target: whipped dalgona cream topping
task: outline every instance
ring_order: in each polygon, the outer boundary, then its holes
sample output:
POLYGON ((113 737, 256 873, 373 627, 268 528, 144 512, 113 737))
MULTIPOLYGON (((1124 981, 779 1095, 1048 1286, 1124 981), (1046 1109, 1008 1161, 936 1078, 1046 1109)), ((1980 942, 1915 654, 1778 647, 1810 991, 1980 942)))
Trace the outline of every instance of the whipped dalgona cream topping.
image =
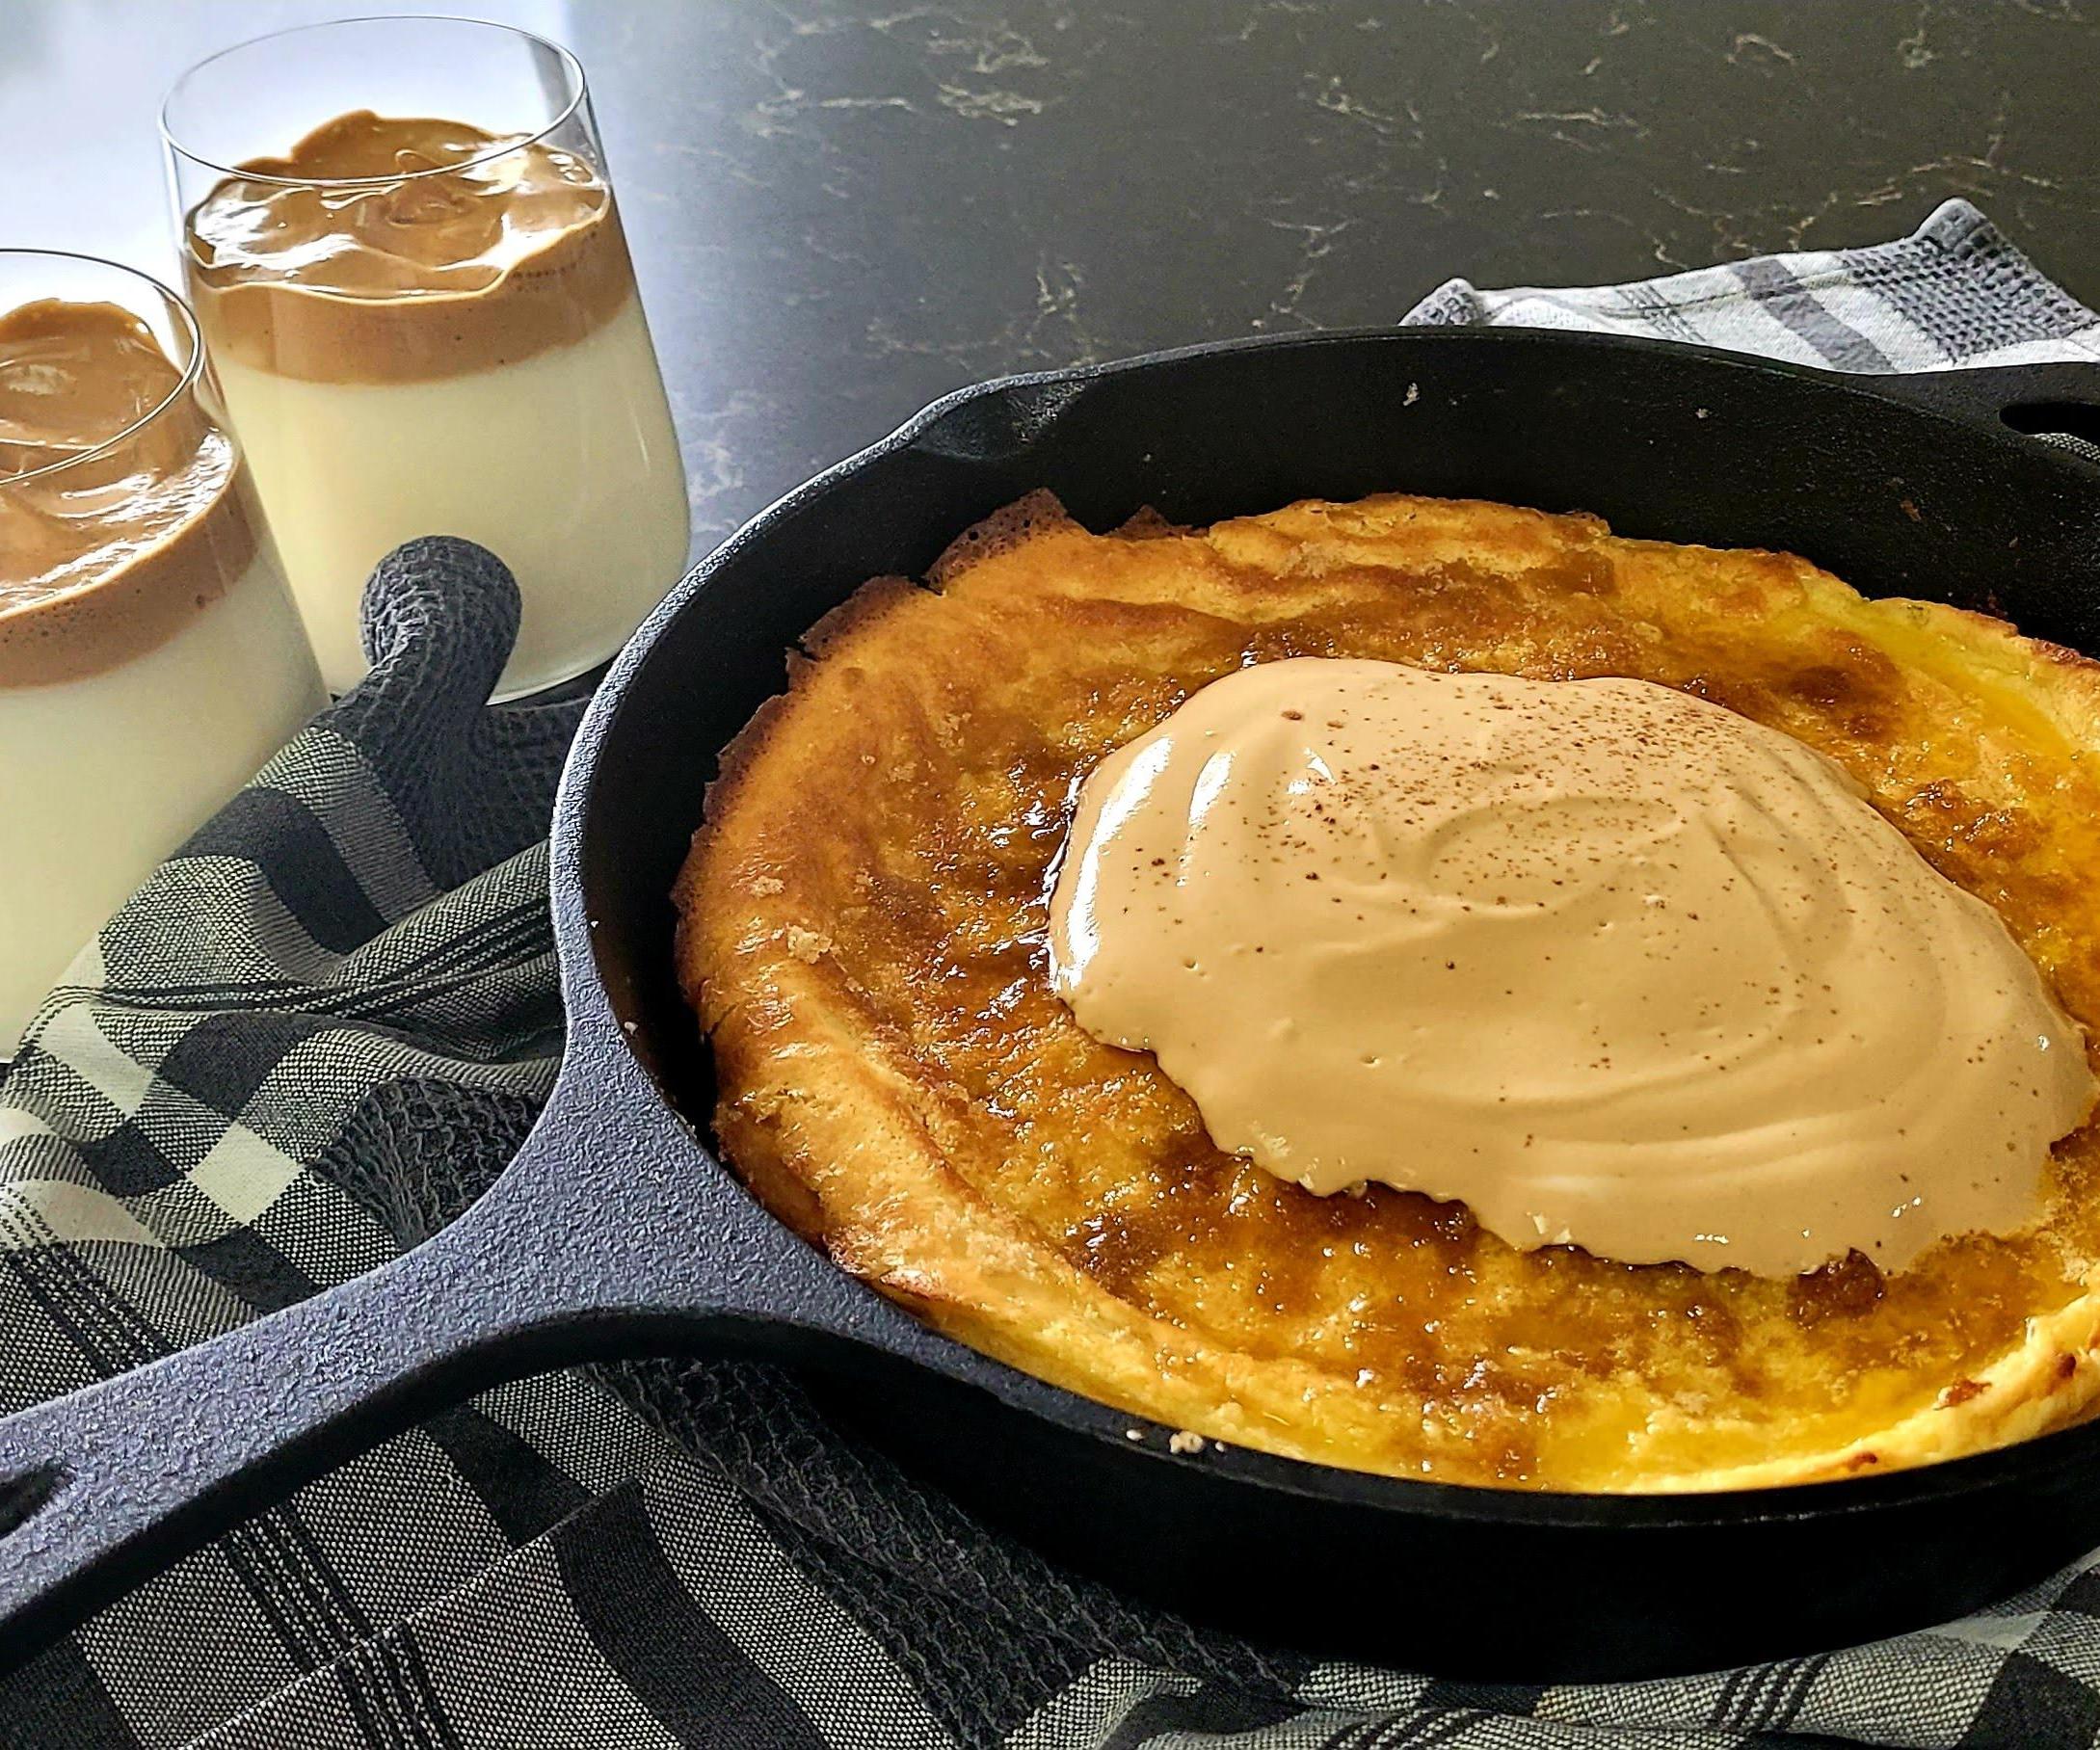
POLYGON ((1372 1180, 1466 1204, 1486 1229, 1518 1248, 1569 1244, 1613 1259, 1794 1275, 1856 1251, 1892 1272, 1948 1234, 2016 1231, 2037 1218, 2049 1147, 2084 1121, 2097 1092, 2081 1035, 1995 912, 1932 870, 1839 764, 1789 736, 1676 690, 1634 679, 1546 680, 1303 657, 1249 667, 1201 689, 1161 725, 1108 756, 1086 780, 1051 897, 1053 985, 1096 1038, 1143 1051, 1194 1099, 1216 1144, 1322 1195, 1372 1180))
POLYGON ((257 539, 235 448, 197 396, 195 384, 136 314, 117 305, 42 299, 0 314, 0 689, 56 684, 116 668, 166 643, 220 598, 253 560, 257 539))
POLYGON ((216 186, 184 222, 188 289, 216 354, 277 375, 305 381, 359 384, 428 381, 493 368, 570 345, 605 325, 633 299, 633 272, 607 183, 581 156, 542 142, 498 136, 460 121, 355 112, 334 118, 301 139, 283 157, 253 160, 216 186))

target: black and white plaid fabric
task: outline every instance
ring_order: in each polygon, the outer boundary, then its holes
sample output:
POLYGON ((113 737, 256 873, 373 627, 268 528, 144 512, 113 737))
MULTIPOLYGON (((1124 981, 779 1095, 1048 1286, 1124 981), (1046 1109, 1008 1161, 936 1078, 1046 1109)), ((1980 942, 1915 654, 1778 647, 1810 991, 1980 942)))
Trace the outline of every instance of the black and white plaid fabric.
MULTIPOLYGON (((141 1589, 0 1689, 0 1746, 211 1746, 216 1750, 771 1747, 1338 1750, 1406 1746, 2090 1745, 2100 1740, 2100 1557, 1971 1620, 1870 1648, 1677 1681, 1607 1687, 1469 1687, 1255 1649, 1175 1623, 1049 1568, 828 1431, 789 1379, 753 1366, 656 1364, 537 1379, 486 1393, 329 1476, 141 1589)), ((482 708, 516 623, 509 578, 473 547, 420 542, 383 566, 368 601, 374 677, 292 744, 114 919, 44 1006, 0 1096, 0 1408, 12 1409, 186 1344, 363 1271, 449 1219, 498 1171, 526 1130, 555 1069, 559 1020, 539 837, 576 707, 482 708)), ((1482 293, 1454 280, 1418 310, 1420 321, 1549 324, 1657 334, 1873 371, 2100 355, 2100 321, 2047 281, 1970 207, 1951 203, 1911 237, 1878 249, 1762 260, 1605 290, 1482 293)))

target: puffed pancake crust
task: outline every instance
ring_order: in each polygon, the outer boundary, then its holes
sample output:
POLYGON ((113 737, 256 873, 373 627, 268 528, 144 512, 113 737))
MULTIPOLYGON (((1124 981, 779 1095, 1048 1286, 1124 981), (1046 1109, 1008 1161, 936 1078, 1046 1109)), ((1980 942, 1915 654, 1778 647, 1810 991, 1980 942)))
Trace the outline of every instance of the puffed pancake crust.
POLYGON ((1592 1493, 1712 1489, 1826 1478, 1930 1461, 2030 1437, 2087 1414, 2100 1391, 2100 1139, 2089 1126, 2060 1144, 2047 1175, 2047 1218, 2026 1236, 1948 1239, 1889 1279, 1857 1256, 1794 1281, 1608 1262, 1569 1247, 1519 1253, 1477 1229, 1463 1207, 1384 1188, 1320 1199, 1212 1148, 1194 1104, 1145 1056, 1097 1044, 1050 991, 1045 895, 1079 782, 1103 755, 1161 721, 1197 688, 1247 663, 1316 654, 1549 677, 1628 676, 1687 689, 1796 736, 1845 764, 1934 867, 1994 907, 2088 1032, 2100 1021, 2100 668, 1979 615, 1906 600, 1870 600, 1798 557, 1617 539, 1595 517, 1396 495, 1292 507, 1187 532, 1150 519, 1097 537, 1038 493, 961 537, 920 585, 877 578, 811 632, 789 680, 731 747, 678 886, 679 976, 713 1046, 723 1152, 765 1204, 841 1264, 952 1337, 1047 1380, 1175 1428, 1334 1466, 1457 1482, 1592 1493))

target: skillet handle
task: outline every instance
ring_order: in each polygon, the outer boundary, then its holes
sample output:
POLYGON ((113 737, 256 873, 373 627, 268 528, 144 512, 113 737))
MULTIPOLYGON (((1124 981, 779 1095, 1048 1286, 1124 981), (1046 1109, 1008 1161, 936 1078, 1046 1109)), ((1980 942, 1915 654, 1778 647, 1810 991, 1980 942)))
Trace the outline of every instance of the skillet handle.
POLYGON ((1997 432, 2010 431, 2033 436, 2061 435, 2100 444, 2100 363, 2059 362, 1938 370, 1867 377, 1863 380, 1881 395, 1997 432))
MULTIPOLYGON (((478 1202, 443 1231, 386 1265, 228 1333, 0 1421, 0 1670, 11 1668, 154 1572, 330 1468, 447 1404, 504 1380, 587 1359, 679 1350, 796 1356, 837 1336, 764 1307, 761 1272, 708 1252, 710 1237, 734 1238, 718 1215, 724 1200, 743 1197, 711 1163, 629 1133, 619 1140, 563 1114, 586 1103, 560 1091, 516 1160, 478 1202), (596 1154, 608 1178, 582 1174, 579 1162, 596 1154)), ((811 1252, 807 1270, 830 1268, 811 1252)))

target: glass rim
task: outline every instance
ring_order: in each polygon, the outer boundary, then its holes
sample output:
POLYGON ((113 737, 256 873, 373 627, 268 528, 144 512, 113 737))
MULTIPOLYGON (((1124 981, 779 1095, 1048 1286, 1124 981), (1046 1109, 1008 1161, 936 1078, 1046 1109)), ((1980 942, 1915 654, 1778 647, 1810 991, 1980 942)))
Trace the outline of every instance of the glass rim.
POLYGON ((189 356, 174 385, 164 398, 126 427, 86 449, 69 453, 60 460, 20 471, 0 471, 0 488, 14 488, 105 456, 133 439, 194 389, 204 369, 205 353, 200 328, 186 300, 154 276, 116 260, 76 252, 0 246, 0 266, 23 259, 61 260, 87 264, 120 273, 151 288, 175 311, 189 344, 189 356))
POLYGON ((433 176, 457 174, 499 160, 541 142, 572 120, 588 101, 588 81, 579 58, 562 43, 519 26, 456 14, 433 13, 364 14, 283 27, 231 43, 190 65, 173 81, 158 109, 158 130, 166 150, 183 160, 225 176, 279 187, 325 189, 386 188, 433 176), (170 111, 191 79, 226 58, 279 40, 359 25, 435 23, 467 26, 519 40, 551 52, 563 66, 573 92, 557 116, 529 133, 507 141, 462 162, 415 171, 354 177, 305 177, 277 175, 221 163, 181 142, 171 119, 170 111))

